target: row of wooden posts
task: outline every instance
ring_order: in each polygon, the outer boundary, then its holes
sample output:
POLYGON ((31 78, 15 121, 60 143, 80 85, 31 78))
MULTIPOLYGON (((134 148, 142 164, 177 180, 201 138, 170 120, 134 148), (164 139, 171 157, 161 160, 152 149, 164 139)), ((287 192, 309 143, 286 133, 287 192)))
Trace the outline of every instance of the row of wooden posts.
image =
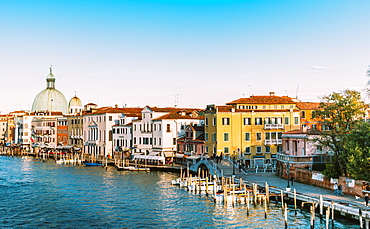
MULTIPOLYGON (((237 185, 240 190, 244 190, 243 196, 244 198, 244 202, 247 206, 247 215, 249 215, 250 210, 250 206, 253 201, 254 205, 263 203, 264 207, 264 215, 265 219, 267 218, 268 208, 271 196, 274 196, 276 201, 278 201, 278 196, 280 196, 282 212, 284 216, 284 220, 285 228, 289 227, 288 226, 288 204, 284 201, 285 193, 281 190, 280 194, 270 193, 267 181, 264 188, 265 192, 266 193, 262 194, 258 192, 258 185, 254 183, 251 184, 251 191, 247 191, 247 184, 243 182, 241 177, 237 183, 234 177, 222 177, 220 181, 224 196, 223 201, 224 204, 228 204, 227 195, 229 191, 235 195, 235 192, 237 185)), ((316 210, 319 206, 319 210, 318 212, 321 219, 325 218, 325 228, 329 229, 330 223, 332 227, 334 227, 335 209, 333 200, 331 201, 331 205, 327 206, 324 215, 324 208, 323 197, 324 196, 320 195, 319 202, 301 202, 301 212, 305 205, 310 205, 310 227, 314 229, 315 225, 316 210)), ((363 220, 362 214, 362 210, 359 208, 359 222, 360 228, 364 228, 369 229, 369 219, 363 220)), ((203 171, 201 173, 198 169, 198 178, 205 178, 206 185, 212 181, 212 177, 203 171)), ((295 215, 297 215, 297 194, 295 188, 293 191, 293 202, 295 215)), ((232 204, 241 203, 242 198, 232 197, 232 204)), ((180 176, 181 179, 185 179, 186 175, 181 171, 180 176)), ((192 177, 188 170, 187 172, 188 177, 192 177)), ((207 186, 206 191, 206 195, 209 195, 207 186)), ((214 190, 214 195, 216 195, 214 190)))

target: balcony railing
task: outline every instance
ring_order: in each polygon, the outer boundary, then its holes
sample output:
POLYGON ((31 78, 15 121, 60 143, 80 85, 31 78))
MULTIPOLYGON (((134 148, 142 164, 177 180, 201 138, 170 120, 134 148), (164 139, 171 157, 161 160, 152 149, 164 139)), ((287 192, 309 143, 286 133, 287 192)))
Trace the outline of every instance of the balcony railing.
POLYGON ((265 140, 265 145, 281 145, 282 143, 282 139, 272 139, 268 140, 265 140))
POLYGON ((282 124, 265 124, 264 129, 284 129, 284 125, 282 124))
POLYGON ((98 140, 89 140, 88 139, 87 144, 92 145, 97 145, 98 144, 98 140))

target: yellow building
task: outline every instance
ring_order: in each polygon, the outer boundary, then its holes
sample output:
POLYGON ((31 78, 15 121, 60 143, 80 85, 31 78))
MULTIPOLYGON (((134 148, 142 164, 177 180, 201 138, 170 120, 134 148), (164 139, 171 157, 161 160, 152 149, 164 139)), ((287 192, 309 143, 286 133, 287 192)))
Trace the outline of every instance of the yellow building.
POLYGON ((211 156, 216 154, 238 160, 244 163, 249 168, 274 166, 275 163, 276 153, 282 151, 282 133, 300 128, 300 114, 295 102, 292 98, 285 96, 276 96, 272 91, 269 96, 252 96, 248 98, 241 98, 228 103, 224 106, 208 105, 204 112, 205 122, 205 132, 206 152, 211 156))

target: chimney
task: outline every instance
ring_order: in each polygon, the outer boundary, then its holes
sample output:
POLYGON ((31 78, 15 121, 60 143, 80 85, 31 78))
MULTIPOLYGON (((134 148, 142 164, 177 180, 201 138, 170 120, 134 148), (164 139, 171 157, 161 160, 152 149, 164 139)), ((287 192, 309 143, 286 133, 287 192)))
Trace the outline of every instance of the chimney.
POLYGON ((270 96, 274 96, 275 94, 275 92, 269 92, 270 96))
POLYGON ((115 104, 115 108, 118 108, 118 104, 115 104))

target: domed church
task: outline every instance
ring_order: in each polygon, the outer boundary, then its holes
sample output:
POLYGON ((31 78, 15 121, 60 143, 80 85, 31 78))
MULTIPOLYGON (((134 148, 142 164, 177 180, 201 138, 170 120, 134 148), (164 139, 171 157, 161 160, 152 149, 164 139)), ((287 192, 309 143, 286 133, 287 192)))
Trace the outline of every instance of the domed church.
POLYGON ((43 90, 37 94, 34 100, 31 111, 34 112, 43 112, 48 111, 61 112, 65 114, 69 113, 68 112, 68 106, 67 101, 65 97, 60 91, 55 88, 55 81, 56 81, 55 77, 52 72, 52 67, 50 67, 50 72, 46 79, 47 85, 46 83, 47 88, 43 90))

